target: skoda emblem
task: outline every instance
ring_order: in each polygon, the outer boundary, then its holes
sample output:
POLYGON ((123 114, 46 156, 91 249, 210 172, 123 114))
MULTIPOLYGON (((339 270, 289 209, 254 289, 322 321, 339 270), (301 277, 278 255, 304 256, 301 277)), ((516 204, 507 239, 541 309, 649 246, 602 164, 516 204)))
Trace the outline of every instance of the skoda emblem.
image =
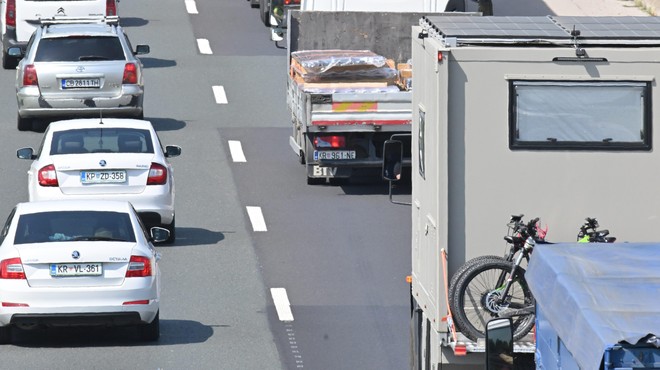
POLYGON ((80 254, 79 252, 74 250, 72 253, 73 260, 74 259, 78 259, 80 258, 80 254))
POLYGON ((107 163, 106 162, 105 160, 100 160, 99 165, 103 167, 105 167, 107 163))
POLYGON ((85 67, 83 66, 77 66, 76 69, 77 72, 83 72, 85 71, 85 67))
POLYGON ((64 8, 61 7, 57 9, 57 15, 66 15, 65 12, 64 8))

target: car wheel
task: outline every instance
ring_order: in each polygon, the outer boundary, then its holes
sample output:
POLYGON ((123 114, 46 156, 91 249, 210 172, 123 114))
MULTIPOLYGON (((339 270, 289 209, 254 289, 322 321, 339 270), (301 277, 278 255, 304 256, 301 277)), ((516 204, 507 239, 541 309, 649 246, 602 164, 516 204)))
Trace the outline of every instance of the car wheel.
POLYGON ((8 344, 11 342, 12 330, 12 326, 10 325, 6 325, 8 326, 0 327, 0 344, 8 344))
POLYGON ((140 339, 143 341, 157 341, 160 335, 159 322, 159 311, 151 323, 145 325, 141 325, 139 328, 140 339))
POLYGON ((170 233, 170 234, 169 238, 165 241, 164 240, 163 244, 172 244, 175 242, 176 236, 175 217, 174 217, 172 221, 169 225, 163 225, 163 227, 167 229, 170 233))
POLYGON ((27 131, 32 129, 32 120, 27 118, 24 118, 19 115, 17 115, 17 127, 19 131, 27 131))
POLYGON ((270 27, 270 19, 269 15, 270 11, 269 6, 270 0, 260 0, 260 16, 262 21, 266 27, 270 27))
POLYGON ((2 60, 3 68, 6 69, 15 69, 18 63, 17 64, 17 59, 8 55, 6 51, 3 51, 2 56, 2 60))

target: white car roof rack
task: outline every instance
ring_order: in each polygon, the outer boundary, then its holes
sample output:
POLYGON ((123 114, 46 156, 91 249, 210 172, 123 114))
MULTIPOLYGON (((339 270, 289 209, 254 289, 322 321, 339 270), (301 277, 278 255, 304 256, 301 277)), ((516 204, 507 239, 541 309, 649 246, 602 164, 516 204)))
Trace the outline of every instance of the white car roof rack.
POLYGON ((39 20, 41 25, 46 26, 56 24, 97 24, 102 23, 114 25, 119 25, 119 16, 86 17, 78 17, 58 16, 54 16, 50 18, 42 18, 39 20))

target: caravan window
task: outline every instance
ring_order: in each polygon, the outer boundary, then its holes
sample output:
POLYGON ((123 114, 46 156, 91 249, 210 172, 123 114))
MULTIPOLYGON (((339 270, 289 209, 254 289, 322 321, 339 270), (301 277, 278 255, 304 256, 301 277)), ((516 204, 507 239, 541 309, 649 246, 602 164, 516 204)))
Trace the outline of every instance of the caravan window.
POLYGON ((513 150, 521 149, 552 150, 651 150, 651 90, 649 82, 601 81, 518 81, 510 81, 509 147, 513 150))

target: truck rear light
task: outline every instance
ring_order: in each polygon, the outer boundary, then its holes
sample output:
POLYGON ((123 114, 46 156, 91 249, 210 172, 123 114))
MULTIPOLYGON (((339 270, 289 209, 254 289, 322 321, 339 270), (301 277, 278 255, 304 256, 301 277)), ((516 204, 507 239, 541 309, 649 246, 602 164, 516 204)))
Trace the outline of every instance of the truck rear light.
POLYGON ((23 75, 23 85, 25 86, 38 85, 38 79, 35 66, 31 64, 25 67, 23 75))
POLYGON ((106 16, 116 16, 117 14, 116 4, 115 0, 106 0, 106 16))
POLYGON ((147 181, 147 185, 162 185, 166 184, 167 180, 167 170, 164 166, 157 163, 152 163, 149 172, 147 181))
POLYGON ((135 63, 126 63, 123 75, 123 78, 122 83, 125 84, 137 84, 138 80, 137 75, 137 67, 135 63))
POLYGON ((151 261, 148 257, 132 255, 129 262, 125 277, 147 277, 152 275, 151 261))
POLYGON ((25 303, 6 302, 2 302, 2 307, 29 307, 29 305, 25 303))
POLYGON ((284 0, 284 5, 297 5, 301 3, 301 1, 299 0, 284 0))
POLYGON ((342 148, 346 146, 346 138, 343 136, 333 135, 331 136, 317 136, 314 140, 314 144, 316 148, 342 148))
POLYGON ((135 301, 131 301, 123 302, 123 305, 147 305, 149 304, 149 300, 137 300, 135 301))
POLYGON ((51 164, 41 168, 38 172, 38 182, 40 186, 49 187, 55 187, 59 186, 55 167, 51 164))
POLYGON ((21 260, 18 256, 14 258, 7 259, 0 261, 0 279, 26 279, 21 260))
POLYGON ((7 0, 6 7, 5 21, 5 25, 8 27, 15 27, 16 25, 16 4, 15 0, 7 0))

